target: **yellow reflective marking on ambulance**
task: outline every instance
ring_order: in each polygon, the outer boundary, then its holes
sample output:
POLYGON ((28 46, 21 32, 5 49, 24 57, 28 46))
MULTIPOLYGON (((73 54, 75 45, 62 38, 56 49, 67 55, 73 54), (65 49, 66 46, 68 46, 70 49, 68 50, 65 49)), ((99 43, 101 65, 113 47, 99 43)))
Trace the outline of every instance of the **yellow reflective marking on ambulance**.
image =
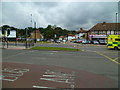
POLYGON ((107 45, 108 48, 116 48, 120 49, 120 35, 108 35, 107 40, 108 40, 107 45))

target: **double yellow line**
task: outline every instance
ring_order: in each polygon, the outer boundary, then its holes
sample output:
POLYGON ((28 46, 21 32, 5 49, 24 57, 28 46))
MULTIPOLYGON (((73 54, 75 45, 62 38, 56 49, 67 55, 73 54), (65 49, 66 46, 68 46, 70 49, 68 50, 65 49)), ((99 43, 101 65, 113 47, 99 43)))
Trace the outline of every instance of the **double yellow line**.
POLYGON ((115 61, 118 60, 120 57, 114 58, 116 59, 113 59, 101 53, 96 51, 96 53, 102 56, 103 56, 109 60, 117 64, 120 64, 118 61, 115 61))

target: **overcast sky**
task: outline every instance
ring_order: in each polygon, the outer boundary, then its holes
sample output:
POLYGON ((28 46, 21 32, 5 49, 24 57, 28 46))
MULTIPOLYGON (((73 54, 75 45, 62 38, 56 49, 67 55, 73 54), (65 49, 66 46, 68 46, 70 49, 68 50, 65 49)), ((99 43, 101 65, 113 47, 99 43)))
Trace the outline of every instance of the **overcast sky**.
POLYGON ((0 21, 0 25, 5 25, 5 24, 19 28, 23 28, 32 26, 30 20, 31 22, 31 13, 32 15, 32 19, 33 23, 35 20, 37 24, 37 27, 46 27, 49 25, 54 25, 59 26, 65 29, 74 30, 79 30, 79 28, 82 28, 87 30, 97 23, 101 23, 104 21, 109 23, 113 23, 116 22, 116 12, 118 12, 118 3, 116 2, 2 2, 2 11, 1 10, 0 12, 2 12, 2 17, 0 15, 0 20, 2 20, 2 24, 0 21))

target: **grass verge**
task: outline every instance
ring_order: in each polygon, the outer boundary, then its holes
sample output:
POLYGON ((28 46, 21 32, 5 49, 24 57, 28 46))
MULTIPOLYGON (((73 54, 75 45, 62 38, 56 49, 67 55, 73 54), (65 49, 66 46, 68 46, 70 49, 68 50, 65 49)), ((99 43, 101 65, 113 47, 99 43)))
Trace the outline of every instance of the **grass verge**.
POLYGON ((63 51, 80 51, 80 49, 69 48, 65 48, 55 47, 43 47, 39 46, 41 47, 34 47, 30 49, 37 50, 50 50, 63 51))

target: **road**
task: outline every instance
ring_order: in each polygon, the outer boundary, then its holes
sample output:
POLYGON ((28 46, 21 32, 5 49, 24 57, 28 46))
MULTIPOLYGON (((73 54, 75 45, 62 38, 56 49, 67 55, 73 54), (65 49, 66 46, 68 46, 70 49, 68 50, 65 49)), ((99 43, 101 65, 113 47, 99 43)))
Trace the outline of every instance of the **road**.
MULTIPOLYGON (((80 48, 82 50, 78 52, 59 51, 50 51, 32 50, 17 50, 3 49, 3 65, 4 69, 7 65, 9 66, 8 62, 12 64, 10 65, 14 65, 14 63, 18 64, 19 67, 20 65, 20 64, 24 66, 26 65, 41 66, 43 65, 42 69, 44 66, 51 68, 50 67, 57 70, 66 70, 66 72, 70 71, 72 71, 68 73, 78 72, 77 73, 75 77, 79 79, 78 80, 80 79, 80 74, 82 78, 83 76, 83 80, 79 81, 80 82, 78 83, 76 80, 76 85, 73 87, 79 88, 83 87, 96 88, 101 87, 99 86, 101 82, 102 83, 106 81, 109 85, 111 83, 107 81, 111 80, 111 82, 114 81, 115 86, 108 85, 108 86, 105 84, 103 84, 107 86, 101 86, 102 87, 117 87, 118 77, 118 67, 119 63, 118 58, 118 52, 120 51, 110 50, 105 47, 107 46, 95 45, 89 45, 73 44, 46 44, 43 46, 53 46, 66 47, 66 46, 75 48, 77 45, 79 46, 76 48, 80 48), (96 79, 97 78, 98 80, 100 79, 99 85, 93 86, 95 85, 88 85, 93 81, 91 80, 95 81, 94 84, 97 82, 94 79, 96 79), (82 84, 81 86, 77 85, 78 84, 84 82, 89 82, 89 84, 84 85, 82 84), (86 81, 87 80, 86 79, 88 76, 91 81, 86 81), (89 74, 85 75, 83 74, 84 72, 89 74), (91 76, 97 77, 95 78, 92 78, 91 76), (102 78, 98 78, 98 77, 98 76, 102 78), (80 73, 81 72, 83 73, 80 73), (104 78, 106 79, 103 79, 104 78)), ((30 66, 27 67, 31 68, 30 66)), ((4 85, 5 87, 5 84, 4 85)), ((8 86, 9 88, 9 85, 8 86)))

